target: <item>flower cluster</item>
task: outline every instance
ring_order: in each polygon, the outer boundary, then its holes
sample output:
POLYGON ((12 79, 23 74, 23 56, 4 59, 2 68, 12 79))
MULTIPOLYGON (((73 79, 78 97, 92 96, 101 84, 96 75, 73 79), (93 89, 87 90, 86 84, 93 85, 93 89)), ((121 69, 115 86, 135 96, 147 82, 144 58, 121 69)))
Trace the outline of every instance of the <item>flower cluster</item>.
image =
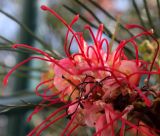
MULTIPOLYGON (((67 30, 64 46, 64 50, 67 57, 60 60, 55 59, 45 52, 39 49, 23 44, 17 44, 13 45, 13 48, 17 48, 21 47, 33 50, 44 56, 45 57, 35 56, 31 57, 16 65, 6 76, 3 83, 6 84, 10 75, 20 66, 33 59, 38 59, 49 62, 51 65, 52 76, 38 84, 35 90, 36 94, 43 98, 42 104, 48 102, 48 106, 59 103, 63 103, 63 105, 46 118, 42 123, 32 130, 28 136, 39 135, 48 127, 65 116, 70 120, 61 134, 63 136, 72 134, 74 130, 80 126, 86 126, 95 128, 95 133, 93 134, 99 136, 118 135, 123 136, 128 131, 134 134, 138 132, 143 135, 152 136, 159 132, 159 127, 156 120, 152 120, 151 116, 158 115, 158 112, 154 111, 159 105, 159 92, 150 88, 150 76, 160 74, 160 70, 158 65, 155 62, 159 49, 159 45, 152 35, 154 31, 150 30, 146 30, 138 25, 128 25, 127 28, 138 28, 142 30, 140 34, 120 42, 116 49, 111 50, 107 39, 102 37, 103 31, 103 24, 100 25, 95 35, 89 25, 84 27, 85 30, 89 31, 93 42, 90 46, 85 40, 82 32, 75 32, 72 27, 78 19, 78 14, 69 25, 66 21, 50 8, 43 5, 41 8, 48 11, 55 16, 66 26, 67 30), (148 35, 157 43, 157 47, 151 63, 143 60, 139 59, 138 46, 135 39, 144 35, 148 35), (134 47, 135 55, 135 59, 129 59, 125 53, 124 47, 128 44, 134 47), (73 40, 77 41, 78 52, 74 53, 71 53, 71 48, 73 40), (47 87, 42 94, 38 92, 39 88, 45 84, 47 87), (142 77, 146 77, 143 87, 139 87, 140 81, 142 77), (149 120, 148 122, 140 117, 144 115, 149 120), (57 116, 58 113, 62 113, 61 114, 57 116)), ((33 115, 43 109, 43 107, 37 106, 31 115, 29 121, 33 115)))

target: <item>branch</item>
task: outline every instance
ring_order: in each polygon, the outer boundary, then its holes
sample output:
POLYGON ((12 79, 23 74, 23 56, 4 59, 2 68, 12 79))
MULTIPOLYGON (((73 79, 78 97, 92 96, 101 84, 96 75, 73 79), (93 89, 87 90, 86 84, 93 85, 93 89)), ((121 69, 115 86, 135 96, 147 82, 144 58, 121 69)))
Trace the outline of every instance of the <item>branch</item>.
POLYGON ((35 93, 26 93, 24 94, 12 96, 4 96, 2 97, 1 95, 0 100, 0 114, 8 113, 8 112, 20 110, 28 110, 33 109, 36 105, 37 107, 38 103, 42 100, 42 98, 35 95, 35 93))
POLYGON ((59 52, 58 54, 57 52, 52 50, 51 46, 46 43, 34 34, 26 25, 22 23, 18 20, 9 14, 0 9, 0 12, 9 18, 14 21, 22 28, 36 40, 40 43, 41 43, 43 47, 47 49, 53 54, 55 58, 59 59, 63 57, 59 56, 59 52))

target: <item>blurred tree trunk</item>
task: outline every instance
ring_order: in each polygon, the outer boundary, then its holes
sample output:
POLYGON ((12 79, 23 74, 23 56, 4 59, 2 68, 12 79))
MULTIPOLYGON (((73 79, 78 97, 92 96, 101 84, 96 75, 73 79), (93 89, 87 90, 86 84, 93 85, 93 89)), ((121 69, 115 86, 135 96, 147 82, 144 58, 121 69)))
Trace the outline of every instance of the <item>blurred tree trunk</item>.
MULTIPOLYGON (((20 110, 16 115, 11 113, 10 115, 9 113, 8 129, 7 136, 25 136, 26 134, 25 125, 26 127, 26 112, 20 110)), ((22 21, 25 24, 34 32, 36 28, 36 1, 34 0, 25 0, 23 1, 22 21)), ((15 77, 15 83, 14 88, 13 88, 15 93, 17 93, 21 90, 27 90, 28 88, 29 83, 29 79, 27 78, 21 78, 15 77)), ((29 45, 33 45, 34 39, 27 33, 22 30, 21 29, 20 38, 20 43, 24 43, 29 45)), ((30 57, 29 54, 18 54, 18 58, 17 56, 18 62, 20 62, 29 57, 30 57)), ((28 75, 29 73, 30 75, 29 71, 25 71, 24 73, 28 75)), ((28 63, 24 65, 29 67, 31 65, 28 63)))

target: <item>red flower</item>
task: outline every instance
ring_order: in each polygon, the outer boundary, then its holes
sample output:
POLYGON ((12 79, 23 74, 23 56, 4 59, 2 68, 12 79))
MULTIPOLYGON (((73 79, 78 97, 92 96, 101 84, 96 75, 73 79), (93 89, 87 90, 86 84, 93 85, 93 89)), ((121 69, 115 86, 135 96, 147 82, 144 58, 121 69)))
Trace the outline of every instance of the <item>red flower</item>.
MULTIPOLYGON (((76 32, 72 29, 72 25, 78 20, 78 16, 75 17, 69 25, 68 23, 54 11, 46 6, 42 6, 42 9, 48 11, 59 19, 67 28, 66 39, 64 45, 64 49, 67 57, 60 60, 55 59, 45 52, 39 49, 23 44, 16 44, 12 46, 15 48, 24 47, 36 51, 45 57, 31 57, 24 61, 18 64, 8 73, 4 79, 4 84, 6 85, 9 77, 18 67, 31 60, 38 59, 52 63, 54 74, 52 78, 42 82, 37 86, 35 91, 37 95, 41 96, 44 100, 42 103, 48 102, 48 106, 63 102, 64 105, 55 111, 45 119, 42 123, 32 130, 32 132, 27 136, 30 136, 34 134, 39 135, 48 127, 61 118, 66 117, 70 119, 66 127, 61 135, 70 135, 78 126, 85 126, 94 127, 96 131, 95 135, 102 136, 115 135, 115 129, 119 129, 119 133, 121 136, 127 131, 132 129, 137 130, 146 135, 153 136, 151 132, 138 126, 132 122, 126 119, 134 108, 134 104, 138 101, 143 102, 146 107, 151 107, 153 103, 146 92, 139 88, 139 83, 142 75, 147 75, 147 85, 149 84, 150 76, 153 74, 160 74, 159 70, 152 71, 158 51, 156 53, 153 62, 150 64, 138 58, 138 48, 135 39, 143 35, 150 35, 154 32, 145 30, 141 27, 136 25, 130 25, 129 28, 139 28, 143 30, 143 32, 129 39, 121 41, 115 50, 111 51, 108 41, 104 38, 102 38, 103 30, 103 24, 100 25, 95 36, 89 25, 84 28, 89 31, 93 40, 93 44, 91 46, 85 41, 81 32, 76 32), (135 51, 135 59, 129 59, 124 52, 124 47, 129 43, 131 43, 135 51), (47 95, 47 91, 46 89, 42 95, 38 91, 39 87, 50 82, 48 89, 55 87, 55 91, 50 92, 50 95, 47 95), (79 51, 75 53, 71 54, 70 51, 74 38, 76 40, 79 51), (69 44, 68 41, 70 32, 72 37, 69 44), (57 117, 55 116, 62 111, 62 114, 57 117), (121 122, 121 126, 117 126, 119 121, 121 122), (126 126, 130 126, 130 129, 126 130, 126 126)), ((43 109, 42 107, 36 107, 29 119, 39 111, 43 109)), ((159 44, 158 44, 157 50, 159 50, 159 44)), ((143 125, 146 122, 141 121, 143 125)))

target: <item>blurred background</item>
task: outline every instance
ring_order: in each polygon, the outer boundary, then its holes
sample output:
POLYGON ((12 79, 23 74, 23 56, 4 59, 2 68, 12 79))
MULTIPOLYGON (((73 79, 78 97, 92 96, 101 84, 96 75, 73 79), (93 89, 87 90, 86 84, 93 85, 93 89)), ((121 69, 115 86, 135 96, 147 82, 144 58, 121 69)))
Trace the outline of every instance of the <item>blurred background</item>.
MULTIPOLYGON (((59 54, 64 57, 63 44, 64 42, 66 29, 55 17, 48 13, 41 10, 40 7, 43 4, 47 5, 56 11, 69 23, 73 18, 75 14, 80 14, 79 22, 74 25, 74 29, 78 31, 83 31, 84 24, 89 24, 95 31, 100 23, 103 23, 105 27, 104 32, 105 32, 104 36, 111 42, 113 38, 115 46, 121 40, 133 36, 136 31, 131 32, 123 27, 127 24, 139 24, 149 29, 151 28, 155 29, 155 35, 158 39, 160 34, 159 28, 160 18, 160 7, 159 0, 0 0, 0 136, 24 136, 44 119, 47 115, 53 111, 56 107, 47 108, 33 117, 33 119, 28 123, 26 119, 33 109, 35 104, 40 103, 41 98, 35 95, 34 89, 41 79, 43 74, 48 70, 48 65, 40 61, 31 61, 19 68, 12 75, 9 79, 8 87, 3 87, 2 81, 7 72, 16 64, 29 57, 36 54, 35 52, 29 50, 21 49, 16 50, 11 48, 11 45, 15 43, 24 43, 42 49, 58 59, 59 54), (120 27, 116 28, 117 21, 120 27), (115 38, 112 37, 115 33, 115 38)), ((64 126, 65 119, 45 131, 42 135, 47 136, 58 136, 64 126)), ((91 136, 92 130, 86 127, 86 130, 79 133, 79 136, 91 136)), ((125 50, 132 56, 133 52, 129 47, 125 50)), ((90 42, 90 39, 86 33, 86 40, 90 42)), ((72 48, 72 52, 76 51, 76 48, 72 48)), ((138 40, 139 44, 144 40, 138 40)))

